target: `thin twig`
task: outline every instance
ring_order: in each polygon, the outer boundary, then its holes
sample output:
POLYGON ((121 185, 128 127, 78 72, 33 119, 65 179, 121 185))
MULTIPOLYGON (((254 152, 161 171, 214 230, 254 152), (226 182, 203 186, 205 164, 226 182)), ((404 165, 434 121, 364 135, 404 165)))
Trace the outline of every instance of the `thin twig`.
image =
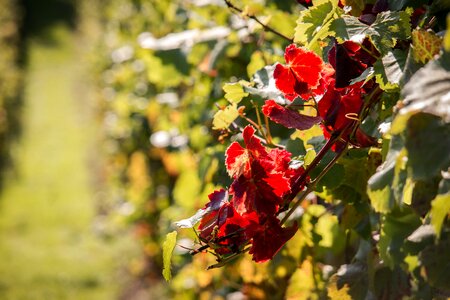
MULTIPOLYGON (((262 26, 265 30, 273 33, 292 43, 293 43, 293 39, 288 37, 285 35, 274 29, 266 24, 265 24, 255 16, 247 14, 246 15, 246 16, 252 19, 262 26)), ((224 1, 229 8, 241 14, 243 13, 243 10, 237 7, 229 0, 224 0, 224 1)))

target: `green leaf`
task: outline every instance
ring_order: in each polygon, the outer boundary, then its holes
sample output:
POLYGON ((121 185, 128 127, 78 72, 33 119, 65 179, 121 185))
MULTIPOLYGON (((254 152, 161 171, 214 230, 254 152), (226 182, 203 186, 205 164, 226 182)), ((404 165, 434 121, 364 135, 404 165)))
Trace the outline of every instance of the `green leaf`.
POLYGON ((402 299, 410 295, 410 279, 408 275, 401 267, 397 265, 392 269, 388 267, 382 267, 376 270, 374 281, 374 287, 375 299, 402 299))
POLYGON ((410 0, 388 0, 389 8, 390 10, 397 11, 403 9, 405 6, 409 1, 410 0))
POLYGON ((392 267, 397 264, 401 263, 406 255, 405 251, 403 249, 406 238, 419 227, 422 223, 419 216, 414 213, 411 209, 405 207, 401 210, 397 208, 390 213, 382 216, 380 221, 381 225, 381 232, 379 244, 378 244, 380 256, 387 265, 392 267))
POLYGON ((343 183, 344 179, 345 171, 344 166, 341 164, 335 164, 321 179, 318 183, 317 186, 319 188, 324 188, 324 186, 327 190, 331 190, 335 188, 336 188, 343 183))
POLYGON ((439 237, 441 233, 442 226, 445 219, 448 215, 450 212, 450 193, 445 193, 447 194, 441 194, 436 197, 432 202, 431 215, 431 223, 434 227, 436 232, 436 235, 439 237))
POLYGON ((281 93, 278 89, 275 84, 275 80, 273 77, 273 73, 275 68, 275 64, 267 66, 257 71, 253 76, 252 81, 256 84, 256 88, 249 86, 244 86, 244 91, 249 93, 260 97, 264 100, 269 99, 273 99, 279 103, 285 101, 281 93))
POLYGON ((354 263, 341 265, 337 273, 330 278, 330 282, 328 288, 328 295, 332 300, 345 299, 365 299, 368 292, 368 278, 367 265, 363 263, 359 262, 354 263))
MULTIPOLYGON (((413 210, 419 215, 423 216, 427 214, 431 207, 431 201, 436 197, 440 179, 440 175, 434 177, 430 176, 424 180, 418 180, 414 181, 410 176, 407 181, 412 182, 411 201, 410 205, 413 210)), ((405 193, 407 193, 406 188, 405 189, 405 193)))
POLYGON ((413 75, 402 91, 403 104, 392 124, 392 128, 391 133, 395 134, 401 132, 406 127, 406 123, 411 115, 418 112, 426 112, 441 117, 445 122, 450 123, 450 98, 448 95, 450 92, 450 53, 444 53, 439 59, 429 62, 425 67, 421 69, 413 75))
POLYGON ((450 268, 450 240, 446 239, 448 240, 442 241, 436 245, 431 245, 425 248, 421 253, 419 257, 421 263, 425 268, 427 279, 431 286, 441 289, 447 293, 450 293, 450 276, 448 276, 450 268))
POLYGON ((306 150, 304 144, 304 142, 299 138, 292 138, 294 139, 289 139, 286 144, 286 150, 292 153, 293 157, 294 157, 307 154, 306 153, 306 150))
POLYGON ((173 231, 173 232, 167 234, 166 237, 165 241, 163 243, 163 269, 162 274, 166 281, 170 281, 172 277, 171 270, 171 260, 174 248, 175 248, 176 243, 177 231, 173 231))
POLYGON ((390 211, 395 206, 396 202, 395 196, 400 193, 394 193, 392 187, 397 173, 397 182, 399 181, 399 171, 402 169, 397 165, 402 162, 402 161, 405 156, 405 152, 403 146, 403 142, 402 138, 398 136, 394 136, 390 142, 390 148, 386 160, 378 170, 368 181, 368 189, 367 191, 373 207, 376 211, 385 213, 390 211), (398 171, 396 173, 396 166, 398 171))
POLYGON ((344 41, 349 40, 360 43, 367 37, 369 38, 380 53, 384 55, 395 46, 398 40, 406 40, 411 34, 411 30, 409 21, 410 17, 410 11, 402 11, 398 12, 386 11, 378 14, 373 24, 367 25, 361 22, 355 17, 347 15, 342 15, 342 17, 333 21, 330 27, 330 30, 334 30, 336 34, 335 36, 340 43, 344 41))
POLYGON ((332 1, 315 1, 313 6, 308 9, 301 11, 297 23, 295 30, 294 41, 303 45, 309 49, 320 55, 322 53, 320 42, 326 38, 334 35, 334 32, 329 29, 332 22, 341 12, 341 10, 338 6, 338 1, 334 0, 332 1))
POLYGON ((408 166, 414 180, 425 179, 439 174, 441 170, 447 169, 450 165, 450 123, 445 123, 437 116, 425 113, 417 113, 408 120, 405 144, 408 154, 408 166))
POLYGON ((442 38, 436 35, 435 33, 427 31, 423 29, 417 29, 412 32, 412 42, 414 58, 416 62, 420 62, 424 64, 433 59, 435 55, 439 53, 442 43, 442 38))
POLYGON ((238 83, 226 83, 223 87, 223 89, 225 93, 224 97, 231 103, 239 103, 244 97, 248 96, 248 93, 244 92, 244 90, 242 86, 238 83))
POLYGON ((236 103, 232 103, 234 104, 229 105, 225 108, 215 113, 213 120, 213 129, 218 130, 223 130, 228 128, 234 121, 239 115, 239 112, 236 103))
POLYGON ((406 62, 407 54, 401 50, 395 49, 389 52, 374 64, 374 69, 376 76, 376 81, 380 86, 381 89, 386 90, 393 90, 398 89, 401 81, 404 75, 404 70, 406 62))

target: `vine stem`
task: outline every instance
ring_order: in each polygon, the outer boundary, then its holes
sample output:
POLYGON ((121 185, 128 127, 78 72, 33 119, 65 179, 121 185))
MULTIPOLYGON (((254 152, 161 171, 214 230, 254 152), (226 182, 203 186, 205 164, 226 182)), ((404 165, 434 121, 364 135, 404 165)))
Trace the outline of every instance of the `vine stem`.
POLYGON ((307 185, 306 189, 297 197, 298 199, 286 214, 280 222, 282 224, 284 224, 300 204, 306 197, 308 194, 314 190, 317 184, 328 172, 334 165, 342 155, 346 152, 348 144, 348 142, 346 142, 346 144, 341 151, 336 154, 335 156, 327 165, 322 171, 311 183, 307 185))
POLYGON ((288 203, 292 201, 301 190, 302 184, 306 179, 311 171, 315 168, 335 143, 341 136, 343 132, 345 132, 351 123, 343 129, 337 133, 333 133, 331 137, 321 149, 312 162, 306 168, 303 174, 294 181, 291 193, 287 196, 286 201, 288 203))
MULTIPOLYGON (((265 30, 271 32, 288 41, 291 43, 293 43, 293 39, 288 37, 285 35, 269 26, 260 20, 255 16, 247 14, 244 15, 248 17, 251 19, 252 19, 262 26, 265 30)), ((224 1, 229 8, 233 10, 239 12, 237 13, 243 14, 244 12, 243 10, 237 7, 229 0, 224 0, 224 1)))

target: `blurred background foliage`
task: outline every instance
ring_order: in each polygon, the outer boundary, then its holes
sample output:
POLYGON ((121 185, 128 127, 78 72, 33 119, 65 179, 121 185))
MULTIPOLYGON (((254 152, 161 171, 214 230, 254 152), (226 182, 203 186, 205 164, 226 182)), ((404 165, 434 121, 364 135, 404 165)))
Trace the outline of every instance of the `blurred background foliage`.
MULTIPOLYGON (((225 104, 222 87, 224 83, 244 79, 249 80, 255 71, 280 59, 287 42, 270 33, 265 33, 256 23, 232 13, 222 1, 101 1, 101 9, 85 8, 86 12, 99 12, 100 34, 92 59, 99 88, 98 95, 103 117, 104 132, 106 137, 105 148, 109 158, 107 175, 114 188, 112 195, 117 198, 123 217, 134 224, 147 259, 141 270, 136 270, 137 275, 148 277, 153 283, 159 281, 162 267, 161 247, 165 234, 173 229, 173 222, 185 218, 204 206, 208 194, 217 188, 217 182, 227 185, 230 180, 222 167, 226 144, 216 143, 220 133, 211 130, 213 116, 217 109, 214 103, 225 104)), ((264 267, 256 266, 248 261, 219 270, 205 270, 212 261, 208 256, 197 257, 193 260, 186 249, 179 247, 175 265, 176 277, 167 292, 173 299, 224 297, 238 290, 244 282, 256 294, 283 293, 278 281, 291 272, 288 259, 284 258, 277 275, 264 267)), ((292 37, 295 24, 295 11, 299 9, 298 4, 281 1, 253 2, 246 1, 250 8, 262 15, 272 16, 270 22, 280 31, 292 37)), ((195 234, 191 234, 179 241, 186 247, 194 247, 195 234)))

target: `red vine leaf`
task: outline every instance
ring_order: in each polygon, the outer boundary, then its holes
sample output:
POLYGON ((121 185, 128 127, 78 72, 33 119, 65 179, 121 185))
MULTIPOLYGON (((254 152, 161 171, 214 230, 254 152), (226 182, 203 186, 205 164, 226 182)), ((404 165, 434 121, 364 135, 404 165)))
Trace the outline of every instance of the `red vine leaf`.
POLYGON ((237 142, 232 143, 229 147, 226 152, 226 166, 228 174, 233 178, 236 178, 243 174, 247 177, 251 176, 249 174, 251 159, 267 156, 267 150, 262 146, 261 142, 258 138, 254 136, 255 130, 252 126, 245 126, 243 133, 244 142, 247 148, 244 148, 237 142))
POLYGON ((319 123, 323 119, 319 116, 314 117, 300 114, 298 111, 287 109, 282 106, 278 104, 273 100, 267 100, 265 104, 262 108, 262 112, 273 121, 284 126, 288 128, 293 128, 301 130, 305 130, 311 128, 315 124, 319 123))
POLYGON ((295 224, 291 227, 285 228, 281 227, 278 219, 274 217, 268 219, 264 225, 260 227, 253 237, 252 247, 248 253, 253 254, 253 260, 256 262, 263 262, 272 259, 274 256, 289 239, 296 233, 297 229, 297 224, 295 224))
POLYGON ((318 86, 323 63, 321 58, 313 52, 297 46, 294 44, 290 44, 285 51, 285 55, 286 66, 280 64, 276 65, 274 72, 275 83, 278 89, 285 94, 286 99, 292 100, 299 96, 307 100, 309 91, 317 87, 318 86))

